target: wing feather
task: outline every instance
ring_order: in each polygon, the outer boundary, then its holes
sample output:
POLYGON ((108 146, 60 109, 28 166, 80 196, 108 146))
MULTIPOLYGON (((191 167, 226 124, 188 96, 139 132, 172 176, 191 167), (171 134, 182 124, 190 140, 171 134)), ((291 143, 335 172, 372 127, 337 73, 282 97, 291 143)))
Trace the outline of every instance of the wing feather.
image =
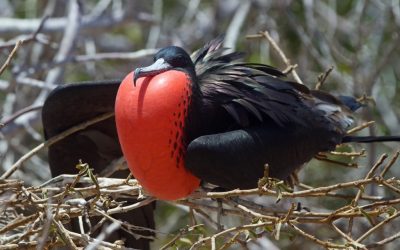
MULTIPOLYGON (((251 121, 261 122, 268 120, 282 127, 287 127, 293 124, 305 126, 316 126, 316 120, 325 120, 333 123, 332 129, 345 130, 351 123, 348 110, 341 110, 342 104, 340 100, 330 95, 315 91, 311 91, 304 85, 284 79, 285 74, 272 66, 256 63, 246 63, 242 61, 243 54, 236 52, 228 52, 222 47, 223 36, 211 41, 202 48, 191 55, 194 63, 198 82, 204 102, 224 108, 241 127, 251 125, 251 121), (333 112, 326 107, 330 107, 340 112, 333 112)), ((321 126, 326 124, 320 122, 321 126)))

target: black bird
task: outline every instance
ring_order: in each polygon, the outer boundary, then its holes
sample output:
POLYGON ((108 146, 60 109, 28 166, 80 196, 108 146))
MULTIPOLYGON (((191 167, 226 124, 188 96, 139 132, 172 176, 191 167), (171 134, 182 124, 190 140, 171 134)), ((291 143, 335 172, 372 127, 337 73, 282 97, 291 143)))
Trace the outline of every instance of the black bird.
MULTIPOLYGON (((74 167, 79 159, 89 163, 98 173, 114 159, 120 158, 123 152, 134 175, 150 193, 162 199, 176 199, 186 196, 199 186, 200 179, 227 189, 256 187, 259 179, 263 177, 265 164, 269 164, 269 176, 285 180, 318 152, 333 150, 339 143, 352 142, 398 141, 400 137, 360 137, 346 136, 346 131, 353 121, 351 113, 361 105, 352 97, 336 97, 324 92, 311 90, 303 85, 286 80, 284 74, 271 66, 255 63, 246 63, 242 61, 243 54, 237 52, 229 53, 222 47, 222 38, 210 42, 190 56, 181 48, 173 46, 165 48, 156 53, 153 66, 137 69, 121 81, 112 81, 72 84, 61 86, 51 93, 45 103, 42 114, 46 139, 51 137, 75 125, 104 113, 114 110, 115 103, 118 138, 115 122, 112 118, 91 126, 60 141, 49 148, 49 160, 53 175, 75 172, 74 167)), ((121 218, 137 225, 154 228, 153 206, 148 206, 121 218)), ((148 248, 148 241, 135 242, 129 235, 124 235, 131 240, 128 246, 148 248)))
POLYGON ((295 171, 319 152, 334 150, 336 145, 346 142, 370 142, 386 140, 399 140, 399 137, 356 137, 346 136, 346 131, 351 125, 353 121, 351 113, 361 105, 353 98, 344 96, 337 97, 321 91, 311 90, 305 86, 284 79, 285 75, 277 69, 267 65, 243 62, 241 53, 236 52, 228 53, 222 46, 222 39, 218 38, 210 42, 190 56, 180 47, 172 46, 161 49, 155 56, 152 66, 137 69, 123 80, 117 94, 116 109, 116 121, 119 138, 124 155, 132 172, 148 192, 161 199, 178 199, 186 196, 198 187, 200 179, 227 189, 256 187, 259 179, 263 177, 265 164, 269 164, 269 176, 285 180, 295 171))

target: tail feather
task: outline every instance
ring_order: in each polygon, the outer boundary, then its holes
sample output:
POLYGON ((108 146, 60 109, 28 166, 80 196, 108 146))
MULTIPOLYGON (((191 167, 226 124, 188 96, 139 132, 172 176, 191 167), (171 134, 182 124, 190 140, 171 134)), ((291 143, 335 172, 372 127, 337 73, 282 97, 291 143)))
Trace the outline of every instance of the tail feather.
POLYGON ((352 142, 367 143, 379 142, 394 141, 400 141, 400 136, 345 136, 342 141, 344 143, 352 142))

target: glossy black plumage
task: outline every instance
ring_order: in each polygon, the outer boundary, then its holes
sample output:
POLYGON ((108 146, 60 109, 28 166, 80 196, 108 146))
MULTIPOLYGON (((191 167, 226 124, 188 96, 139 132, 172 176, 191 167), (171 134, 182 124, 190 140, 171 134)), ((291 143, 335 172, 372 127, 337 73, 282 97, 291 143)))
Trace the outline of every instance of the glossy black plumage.
MULTIPOLYGON (((119 81, 90 82, 64 85, 59 87, 50 94, 45 103, 42 112, 42 117, 45 137, 49 138, 58 134, 73 126, 91 119, 105 113, 112 112, 114 108, 115 97, 120 83, 119 81)), ((119 159, 122 155, 116 131, 114 118, 112 117, 69 136, 51 146, 48 151, 50 168, 53 176, 69 173, 77 173, 75 166, 81 158, 84 163, 89 163, 90 167, 95 169, 94 171, 97 175, 114 160, 119 159)), ((126 221, 134 225, 149 228, 155 228, 153 215, 154 205, 152 204, 141 208, 133 210, 128 213, 113 216, 122 221, 126 221)), ((149 241, 142 238, 138 239, 122 230, 119 230, 107 239, 112 242, 118 239, 126 239, 126 246, 142 249, 150 249, 149 241)), ((120 178, 125 178, 129 175, 129 170, 117 172, 113 177, 120 178)), ((79 228, 75 220, 72 229, 79 233, 79 228)), ((148 231, 138 231, 137 234, 149 235, 148 231)), ((137 202, 133 199, 126 201, 132 203, 137 202)), ((94 220, 91 225, 95 225, 94 220)))
POLYGON ((257 187, 258 179, 263 176, 265 163, 270 166, 270 176, 286 180, 293 172, 319 152, 333 150, 341 141, 352 121, 350 108, 338 98, 320 91, 312 91, 303 85, 285 80, 282 72, 270 66, 254 63, 241 62, 242 54, 237 52, 229 53, 222 47, 222 39, 215 39, 191 56, 194 65, 188 65, 187 68, 195 68, 196 74, 193 78, 194 92, 195 97, 185 127, 187 131, 187 151, 185 157, 186 168, 199 178, 225 188, 248 188, 257 187))

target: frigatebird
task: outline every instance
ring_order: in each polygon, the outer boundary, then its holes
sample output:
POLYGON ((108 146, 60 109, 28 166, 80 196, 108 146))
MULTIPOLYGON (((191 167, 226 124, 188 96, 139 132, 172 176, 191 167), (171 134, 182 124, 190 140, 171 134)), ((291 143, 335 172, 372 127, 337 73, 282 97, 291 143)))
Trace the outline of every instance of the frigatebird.
MULTIPOLYGON (((267 65, 243 62, 243 54, 238 52, 227 52, 222 46, 222 38, 216 38, 190 56, 183 48, 172 46, 162 49, 157 53, 151 66, 137 69, 122 80, 68 84, 59 87, 50 94, 44 105, 42 114, 45 134, 48 139, 72 126, 113 110, 115 105, 115 120, 111 118, 80 131, 51 146, 49 150, 49 160, 52 174, 73 173, 75 164, 81 159, 99 172, 113 160, 124 155, 133 174, 149 193, 161 199, 171 200, 185 197, 198 187, 201 180, 214 184, 227 189, 256 187, 259 179, 264 176, 264 165, 268 164, 270 177, 286 179, 319 152, 333 150, 339 143, 387 141, 399 140, 399 137, 356 137, 346 135, 346 130, 353 123, 352 112, 361 106, 353 97, 331 95, 321 91, 312 90, 301 84, 287 80, 285 74, 277 69, 267 65)), ((153 206, 148 206, 121 218, 138 226, 154 227, 153 206)), ((148 241, 137 243, 132 239, 127 245, 143 249, 149 248, 148 241)))
POLYGON ((147 67, 139 68, 127 75, 121 84, 116 98, 115 111, 117 130, 123 153, 133 174, 149 193, 161 199, 172 200, 182 198, 193 192, 202 180, 226 189, 240 188, 244 189, 257 187, 258 181, 264 174, 265 165, 268 164, 269 177, 285 180, 294 172, 318 153, 333 150, 339 144, 347 142, 370 142, 386 140, 399 140, 399 137, 363 137, 347 136, 346 132, 353 122, 352 112, 361 106, 354 97, 344 96, 336 97, 323 91, 311 90, 305 86, 285 79, 285 74, 275 68, 263 64, 243 62, 243 54, 238 52, 227 52, 222 45, 223 38, 216 38, 190 56, 184 49, 174 46, 163 48, 155 55, 153 64, 147 67))

